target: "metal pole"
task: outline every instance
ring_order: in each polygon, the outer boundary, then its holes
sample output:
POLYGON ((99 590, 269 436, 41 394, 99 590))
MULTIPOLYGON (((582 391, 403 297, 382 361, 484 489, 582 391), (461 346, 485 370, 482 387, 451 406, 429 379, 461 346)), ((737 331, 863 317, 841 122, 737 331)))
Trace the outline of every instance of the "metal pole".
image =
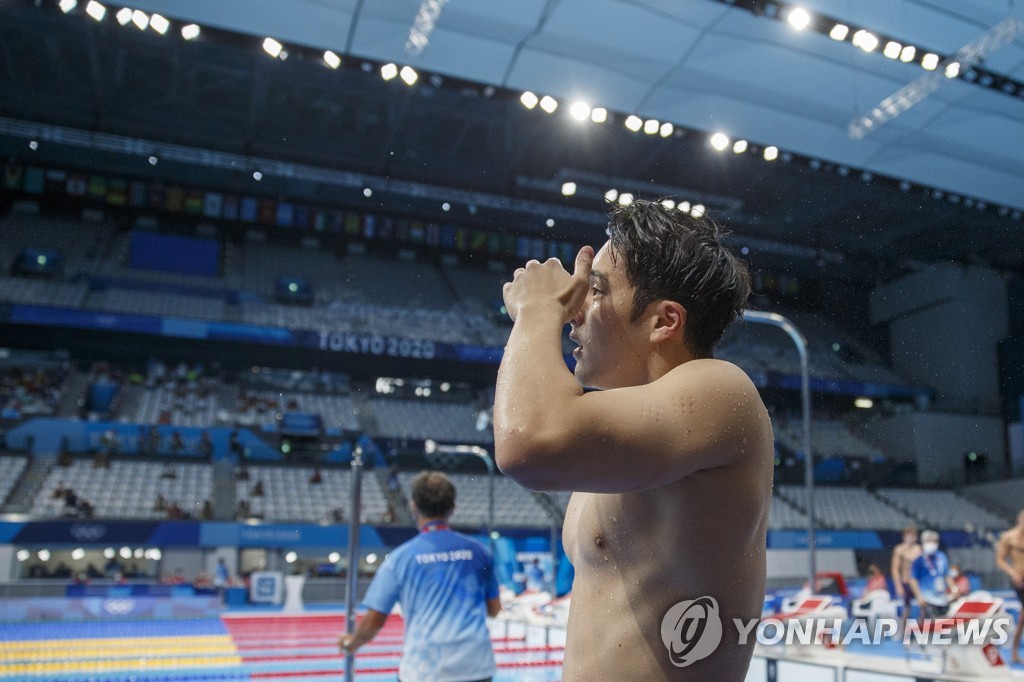
MULTIPOLYGON (((352 635, 355 630, 355 604, 357 596, 358 584, 359 533, 360 529, 361 499, 362 449, 357 444, 354 449, 351 465, 351 479, 350 493, 351 501, 348 528, 349 538, 346 610, 345 626, 347 634, 352 635)), ((354 682, 354 675, 355 654, 351 653, 346 653, 345 678, 346 682, 354 682)))
POLYGON ((814 509, 814 474, 811 444, 811 401, 809 385, 809 370, 807 344, 806 339, 796 326, 783 315, 747 310, 742 313, 745 321, 777 327, 786 332, 796 346, 800 357, 801 375, 801 392, 805 470, 805 485, 807 501, 806 507, 807 515, 808 562, 809 586, 812 592, 816 591, 816 558, 814 509))
POLYGON ((488 485, 489 489, 487 534, 489 543, 491 543, 493 548, 493 535, 495 520, 494 517, 494 488, 495 482, 494 477, 495 473, 493 460, 487 451, 478 446, 474 446, 476 454, 485 460, 488 470, 488 485))
POLYGON ((558 541, 559 543, 558 532, 560 525, 553 521, 550 528, 550 548, 552 560, 551 595, 553 601, 557 596, 557 585, 559 562, 558 541))

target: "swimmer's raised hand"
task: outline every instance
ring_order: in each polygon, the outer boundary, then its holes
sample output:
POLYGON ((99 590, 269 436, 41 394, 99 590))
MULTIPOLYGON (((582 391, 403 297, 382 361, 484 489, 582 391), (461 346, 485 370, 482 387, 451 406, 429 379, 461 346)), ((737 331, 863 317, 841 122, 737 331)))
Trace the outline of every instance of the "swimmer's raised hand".
POLYGON ((562 324, 568 322, 575 317, 584 303, 590 287, 590 276, 595 252, 591 246, 584 246, 577 255, 573 275, 569 274, 557 259, 551 258, 542 263, 534 259, 515 271, 513 281, 505 284, 502 291, 505 307, 513 322, 525 307, 535 307, 556 312, 561 315, 562 324))

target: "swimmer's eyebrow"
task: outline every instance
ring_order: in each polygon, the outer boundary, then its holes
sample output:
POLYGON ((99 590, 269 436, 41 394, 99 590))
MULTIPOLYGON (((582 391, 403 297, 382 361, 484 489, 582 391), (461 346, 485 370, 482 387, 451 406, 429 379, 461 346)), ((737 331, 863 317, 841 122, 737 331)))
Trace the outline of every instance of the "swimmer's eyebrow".
POLYGON ((597 280, 602 288, 607 288, 609 283, 608 278, 606 274, 599 270, 591 270, 590 277, 591 281, 597 280))

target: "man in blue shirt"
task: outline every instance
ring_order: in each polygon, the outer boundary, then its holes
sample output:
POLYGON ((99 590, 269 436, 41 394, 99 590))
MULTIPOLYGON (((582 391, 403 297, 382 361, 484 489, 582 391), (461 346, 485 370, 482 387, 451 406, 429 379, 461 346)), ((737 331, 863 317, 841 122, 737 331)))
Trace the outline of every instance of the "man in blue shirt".
POLYGON ((363 601, 367 609, 354 634, 339 637, 339 646, 344 653, 352 653, 373 639, 397 602, 401 604, 405 621, 405 643, 399 670, 401 682, 463 682, 491 679, 496 669, 486 617, 496 615, 501 609, 492 558, 482 544, 451 530, 446 523, 455 508, 455 487, 444 473, 424 471, 413 480, 411 505, 420 533, 394 550, 381 565, 363 601))
POLYGON ((954 591, 954 586, 950 573, 950 565, 947 557, 939 548, 939 534, 932 529, 921 533, 922 554, 911 564, 910 577, 910 585, 919 603, 922 618, 933 618, 944 615, 949 605, 949 594, 954 591))

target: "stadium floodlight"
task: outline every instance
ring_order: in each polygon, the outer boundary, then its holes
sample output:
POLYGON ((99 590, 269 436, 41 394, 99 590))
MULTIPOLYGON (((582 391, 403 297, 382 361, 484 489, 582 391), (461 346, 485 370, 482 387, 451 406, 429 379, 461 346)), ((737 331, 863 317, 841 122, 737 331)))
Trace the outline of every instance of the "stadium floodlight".
POLYGON ((605 200, 609 202, 615 202, 618 198, 619 195, 617 190, 613 188, 607 191, 604 196, 605 200))
POLYGON ((843 24, 835 24, 829 33, 829 37, 837 41, 844 41, 849 33, 849 27, 843 24))
POLYGON ((946 67, 944 71, 945 76, 950 79, 955 78, 959 75, 960 71, 960 64, 957 62, 950 62, 946 67))
POLYGON ((634 197, 631 193, 621 193, 618 198, 618 203, 623 206, 628 206, 633 203, 634 197))
POLYGON ((139 30, 146 30, 149 24, 149 16, 140 10, 134 10, 132 13, 132 21, 139 30))
POLYGON ((257 170, 253 172, 253 179, 258 182, 262 180, 263 176, 262 172, 261 172, 257 170))
POLYGON ((445 212, 449 212, 451 209, 451 204, 448 202, 443 202, 442 205, 442 210, 445 212))
POLYGON ((373 190, 368 187, 363 189, 363 196, 366 198, 371 198, 373 194, 373 190))
POLYGON ((939 56, 933 53, 927 53, 922 57, 921 64, 922 68, 931 71, 936 69, 939 63, 939 56))
POLYGON ((700 218, 704 216, 706 212, 706 207, 702 204, 695 204, 690 211, 690 215, 694 218, 700 218))
POLYGON ((526 108, 531 110, 536 107, 539 101, 538 97, 534 93, 529 91, 524 91, 520 98, 520 101, 526 108))
POLYGON ((270 37, 266 37, 262 44, 263 50, 272 57, 277 58, 281 55, 283 48, 282 44, 278 41, 270 37))
POLYGON ((572 196, 576 194, 577 188, 577 184, 574 182, 565 182, 562 186, 561 191, 564 196, 572 196))
POLYGON ((855 46, 859 47, 866 52, 873 52, 878 46, 879 40, 874 34, 862 29, 856 32, 853 37, 852 42, 855 46))
POLYGON ((913 45, 909 45, 902 48, 900 55, 900 60, 905 63, 913 61, 916 54, 916 49, 913 45))
POLYGON ((43 549, 38 551, 37 555, 40 560, 45 562, 49 560, 51 556, 51 552, 47 549, 43 549))
POLYGON ((403 82, 410 86, 414 85, 418 79, 418 74, 411 66, 403 66, 400 72, 400 76, 403 82))
POLYGON ((660 203, 667 209, 671 210, 675 208, 676 204, 672 199, 665 199, 660 203))
POLYGON ((626 118, 625 123, 625 127, 633 132, 638 132, 643 126, 643 121, 638 117, 634 115, 631 115, 626 118))
POLYGON ((660 126, 660 121, 653 119, 649 119, 644 122, 643 129, 645 134, 652 135, 657 134, 659 130, 660 126))
POLYGON ((857 397, 854 402, 855 407, 862 409, 869 409, 873 407, 874 403, 871 398, 863 397, 857 397))
POLYGON ((899 43, 895 41, 888 41, 883 50, 883 55, 887 58, 895 60, 899 57, 904 47, 899 43))
POLYGON ((335 564, 339 562, 341 558, 340 553, 336 552, 332 552, 328 555, 328 559, 330 563, 335 564))
POLYGON ((323 58, 328 67, 332 69, 337 69, 341 64, 341 58, 337 54, 330 50, 326 50, 323 55, 323 58))
POLYGON ((728 136, 720 132, 716 132, 710 138, 710 143, 712 147, 718 151, 722 151, 726 149, 730 142, 728 136))
POLYGON ((387 63, 382 66, 380 70, 381 76, 385 81, 389 81, 397 77, 399 71, 397 65, 393 63, 387 63))
POLYGON ((367 555, 365 559, 367 564, 373 565, 377 562, 378 558, 378 554, 372 552, 367 555))
POLYGON ((811 23, 811 14, 801 7, 794 7, 789 13, 787 17, 788 22, 795 30, 804 30, 811 23))
POLYGON ((115 16, 117 21, 121 26, 125 26, 132 21, 133 14, 133 10, 129 8, 124 7, 117 12, 115 16))
POLYGON ((159 14, 153 14, 150 19, 150 27, 156 32, 161 35, 165 35, 169 29, 170 23, 166 18, 159 14))
POLYGON ((542 110, 549 114, 553 113, 558 107, 558 102, 553 97, 545 95, 540 101, 540 106, 542 110))
POLYGON ((102 21, 106 14, 107 10, 105 6, 95 0, 90 0, 86 7, 86 13, 96 21, 102 21))
POLYGON ((85 555, 85 550, 80 547, 75 549, 71 553, 71 558, 77 561, 82 559, 85 555))
POLYGON ((670 137, 674 131, 674 127, 672 123, 667 122, 662 124, 661 125, 659 131, 660 136, 664 138, 670 137))
POLYGON ((295 562, 298 557, 297 553, 294 551, 289 551, 285 556, 285 561, 290 564, 295 562))
POLYGON ((31 554, 27 549, 23 549, 18 551, 16 555, 18 560, 18 561, 22 562, 26 561, 30 558, 31 554))
POLYGON ((763 156, 766 161, 775 161, 778 157, 778 148, 774 146, 769 146, 764 149, 763 156))
POLYGON ((591 110, 591 121, 595 123, 602 123, 606 122, 608 117, 608 113, 606 109, 601 107, 598 107, 591 110))
POLYGON ((181 35, 185 40, 190 41, 198 38, 201 32, 201 28, 196 24, 189 24, 181 28, 181 35))
POLYGON ((581 122, 587 120, 590 116, 592 111, 590 105, 581 101, 577 101, 572 104, 570 108, 570 115, 575 119, 581 122))
POLYGON ((74 10, 77 5, 77 0, 60 0, 59 5, 60 9, 66 14, 74 10))
POLYGON ((748 148, 748 141, 740 139, 736 141, 733 145, 733 151, 737 154, 741 154, 745 152, 748 148))
POLYGON ((545 221, 545 225, 549 228, 553 228, 556 224, 554 219, 553 218, 549 218, 545 221))
POLYGON ((688 212, 691 210, 691 206, 690 202, 683 202, 677 205, 677 209, 683 212, 688 212))

